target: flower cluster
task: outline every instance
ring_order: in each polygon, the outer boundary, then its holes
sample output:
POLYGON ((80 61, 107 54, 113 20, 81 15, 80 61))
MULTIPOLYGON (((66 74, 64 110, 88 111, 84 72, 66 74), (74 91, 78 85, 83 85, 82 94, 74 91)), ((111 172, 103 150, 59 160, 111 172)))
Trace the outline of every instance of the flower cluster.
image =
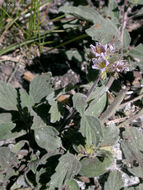
POLYGON ((129 66, 127 62, 123 60, 114 60, 114 62, 110 63, 111 58, 115 55, 116 51, 115 47, 109 43, 105 45, 101 45, 100 43, 96 43, 96 46, 92 45, 90 45, 92 52, 93 57, 92 60, 93 63, 92 68, 95 69, 100 70, 102 75, 106 74, 106 72, 116 73, 119 72, 129 71, 129 66))
POLYGON ((127 71, 125 72, 129 71, 129 66, 127 61, 123 60, 119 60, 117 61, 113 64, 111 64, 110 68, 112 72, 122 72, 127 71))

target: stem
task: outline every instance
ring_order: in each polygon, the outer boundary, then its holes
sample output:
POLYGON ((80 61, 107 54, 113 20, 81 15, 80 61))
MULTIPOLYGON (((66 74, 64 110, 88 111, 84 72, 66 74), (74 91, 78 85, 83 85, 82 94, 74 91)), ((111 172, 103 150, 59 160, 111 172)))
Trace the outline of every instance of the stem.
POLYGON ((125 96, 127 91, 128 91, 128 88, 124 88, 126 89, 121 89, 115 100, 113 101, 111 105, 107 107, 106 111, 100 116, 100 118, 103 123, 107 121, 106 120, 110 117, 115 114, 119 107, 125 96))
POLYGON ((100 79, 100 76, 98 76, 98 77, 94 83, 91 88, 88 92, 86 96, 86 99, 89 97, 92 92, 92 90, 93 92, 96 87, 100 79))
POLYGON ((106 88, 107 86, 108 91, 109 90, 113 83, 115 79, 113 76, 111 76, 108 82, 106 88))
POLYGON ((122 48, 124 44, 124 31, 126 27, 127 23, 127 19, 129 8, 127 8, 127 0, 124 0, 124 10, 123 19, 123 23, 121 29, 120 37, 122 48))

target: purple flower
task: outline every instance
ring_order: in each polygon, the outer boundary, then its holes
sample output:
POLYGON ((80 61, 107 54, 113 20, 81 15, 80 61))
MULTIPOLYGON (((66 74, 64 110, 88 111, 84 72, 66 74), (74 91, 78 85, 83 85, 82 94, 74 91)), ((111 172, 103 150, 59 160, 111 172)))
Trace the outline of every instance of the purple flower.
POLYGON ((127 61, 123 60, 118 60, 120 61, 117 61, 113 64, 112 64, 110 68, 111 68, 111 72, 124 72, 125 70, 125 72, 129 71, 129 65, 127 61))
POLYGON ((93 64, 92 68, 95 69, 100 70, 102 74, 104 72, 109 64, 109 62, 108 61, 104 59, 105 58, 101 56, 101 58, 100 56, 97 60, 97 58, 93 58, 93 60, 92 58, 93 64))
POLYGON ((90 45, 93 55, 98 58, 98 57, 102 56, 107 59, 108 56, 116 51, 114 46, 109 43, 105 45, 104 46, 97 42, 96 45, 97 46, 91 45, 93 44, 90 45))
POLYGON ((92 68, 95 69, 100 70, 102 74, 102 75, 106 75, 106 72, 120 72, 129 71, 129 67, 128 62, 124 61, 125 60, 121 60, 115 61, 113 62, 114 59, 110 59, 116 52, 115 46, 109 43, 105 44, 106 45, 101 45, 101 44, 97 42, 95 46, 91 44, 90 46, 92 51, 92 61, 93 63, 92 68), (109 64, 109 59, 112 62, 110 63, 109 64))
POLYGON ((93 44, 90 45, 92 52, 95 56, 96 57, 105 56, 106 51, 105 47, 98 43, 96 43, 96 46, 92 45, 93 44))

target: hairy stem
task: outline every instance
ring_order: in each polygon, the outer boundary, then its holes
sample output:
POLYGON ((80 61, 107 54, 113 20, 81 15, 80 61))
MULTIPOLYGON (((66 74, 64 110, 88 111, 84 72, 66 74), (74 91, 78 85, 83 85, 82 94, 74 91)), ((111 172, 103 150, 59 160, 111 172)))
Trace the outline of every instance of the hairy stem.
POLYGON ((100 79, 100 76, 98 76, 98 77, 95 81, 91 88, 88 92, 86 96, 86 100, 94 90, 96 87, 100 79))
POLYGON ((106 120, 110 117, 115 114, 119 107, 125 96, 127 91, 128 91, 128 88, 124 88, 126 89, 121 89, 121 90, 113 102, 110 106, 108 106, 107 110, 102 114, 100 118, 102 122, 106 122, 106 120))
POLYGON ((120 37, 122 48, 124 44, 124 31, 126 27, 127 23, 127 20, 129 8, 127 8, 127 0, 124 0, 124 10, 123 19, 123 23, 121 29, 120 37))

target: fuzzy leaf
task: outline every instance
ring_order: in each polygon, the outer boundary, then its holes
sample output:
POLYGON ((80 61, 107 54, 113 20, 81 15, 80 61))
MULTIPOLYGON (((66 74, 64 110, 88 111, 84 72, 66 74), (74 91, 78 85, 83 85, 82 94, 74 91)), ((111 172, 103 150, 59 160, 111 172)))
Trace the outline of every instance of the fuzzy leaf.
POLYGON ((129 171, 138 177, 143 177, 143 145, 142 147, 143 141, 143 134, 137 129, 132 127, 128 128, 130 127, 126 128, 125 132, 123 132, 123 139, 121 143, 121 147, 123 151, 125 158, 125 163, 126 163, 128 167, 129 165, 128 169, 129 171))
MULTIPOLYGON (((142 54, 143 50, 143 44, 140 44, 133 49, 129 51, 129 55, 133 57, 133 58, 137 58, 139 61, 139 62, 143 62, 143 52, 142 54)), ((140 66, 139 63, 138 64, 138 66, 140 66)))
POLYGON ((128 48, 129 44, 130 46, 131 38, 129 32, 126 30, 124 30, 124 41, 123 39, 124 43, 124 46, 123 44, 124 48, 128 48))
POLYGON ((85 95, 84 95, 80 93, 76 93, 73 97, 73 107, 82 115, 83 115, 86 105, 85 95))
POLYGON ((55 122, 60 120, 62 117, 62 116, 59 110, 60 109, 60 105, 62 105, 56 101, 51 101, 53 102, 49 104, 51 104, 51 108, 50 108, 49 112, 51 116, 51 121, 50 119, 51 123, 55 123, 55 122))
POLYGON ((42 119, 41 119, 32 109, 31 114, 34 118, 33 119, 33 123, 31 129, 35 129, 33 130, 38 129, 39 129, 46 125, 42 119))
POLYGON ((104 86, 98 87, 97 86, 93 92, 92 90, 92 92, 87 99, 87 102, 90 102, 92 100, 98 101, 99 97, 103 96, 103 93, 104 95, 107 91, 107 87, 103 85, 104 86))
POLYGON ((14 134, 13 135, 11 131, 15 126, 15 124, 13 123, 3 123, 1 124, 0 125, 0 140, 6 140, 12 138, 14 134))
POLYGON ((87 144, 95 144, 97 146, 100 142, 101 137, 102 139, 102 126, 100 122, 96 117, 90 116, 83 116, 81 120, 80 127, 80 131, 82 135, 86 138, 87 144))
POLYGON ((143 7, 139 10, 138 10, 134 17, 142 16, 143 14, 143 7))
POLYGON ((51 75, 47 74, 42 74, 42 75, 35 77, 32 81, 30 85, 30 94, 33 98, 35 103, 39 103, 43 98, 51 94, 53 91, 51 83, 51 75))
POLYGON ((112 42, 111 41, 115 44, 115 43, 119 44, 120 42, 120 38, 119 34, 120 34, 118 29, 114 23, 112 23, 112 21, 108 19, 104 19, 97 11, 91 8, 84 6, 80 6, 76 7, 72 6, 64 6, 60 8, 60 11, 70 14, 71 14, 79 18, 80 19, 87 20, 95 24, 95 25, 88 29, 86 31, 87 34, 92 37, 93 40, 96 40, 101 42, 102 43, 112 42))
POLYGON ((109 126, 105 126, 102 128, 103 132, 103 139, 102 137, 101 142, 99 146, 112 146, 116 143, 119 138, 119 131, 118 127, 114 124, 110 124, 109 126))
POLYGON ((19 132, 12 132, 13 128, 14 130, 15 125, 16 124, 12 123, 12 117, 10 113, 1 113, 0 116, 0 140, 7 140, 12 138, 16 138, 25 134, 25 132, 26 131, 22 130, 19 132))
POLYGON ((143 5, 143 1, 141 0, 129 0, 129 2, 130 2, 136 5, 136 4, 143 5))
POLYGON ((93 116, 97 117, 100 116, 100 115, 103 111, 106 105, 107 97, 105 92, 104 95, 100 96, 98 96, 98 100, 94 99, 96 100, 91 101, 91 102, 88 108, 85 112, 86 115, 93 116))
POLYGON ((54 188, 59 187, 59 188, 64 186, 66 184, 67 180, 73 179, 72 178, 76 175, 77 175, 80 169, 80 164, 78 160, 77 160, 75 156, 69 153, 68 153, 64 155, 59 159, 59 163, 57 167, 56 166, 56 171, 54 175, 52 175, 50 183, 50 187, 54 188))
POLYGON ((2 81, 0 81, 0 107, 6 110, 16 110, 17 112, 17 92, 11 85, 6 83, 2 81))
POLYGON ((17 159, 14 153, 10 152, 9 148, 5 147, 0 147, 0 168, 5 171, 7 171, 9 168, 10 167, 15 163, 17 162, 17 159))
POLYGON ((34 105, 34 101, 32 97, 29 95, 28 95, 26 91, 22 89, 20 89, 20 96, 21 104, 22 108, 28 107, 32 107, 34 105))
POLYGON ((121 173, 117 170, 113 170, 115 171, 111 171, 107 180, 107 182, 105 182, 104 190, 112 190, 110 189, 117 190, 121 190, 119 189, 123 188, 124 184, 123 182, 121 173))
POLYGON ((130 187, 123 189, 126 190, 143 190, 143 184, 139 184, 138 186, 130 187))
POLYGON ((86 31, 87 34, 92 37, 93 40, 99 41, 104 44, 111 42, 115 44, 116 46, 120 46, 120 44, 119 31, 115 25, 111 20, 107 19, 102 20, 98 19, 95 24, 88 29, 86 31))
POLYGON ((74 15, 75 16, 79 18, 80 19, 87 20, 93 23, 95 23, 97 19, 100 19, 101 20, 105 18, 101 17, 99 13, 95 10, 91 8, 84 6, 80 6, 76 7, 72 6, 63 6, 62 8, 61 6, 59 10, 65 13, 74 15))
POLYGON ((69 190, 80 190, 80 189, 77 182, 76 181, 72 179, 73 180, 69 180, 66 184, 66 186, 67 186, 69 190))
POLYGON ((9 113, 1 113, 0 116, 0 124, 4 123, 8 123, 11 122, 12 118, 11 114, 9 113))
POLYGON ((80 63, 82 60, 82 58, 80 53, 78 52, 80 51, 74 50, 70 50, 66 51, 66 54, 69 60, 70 60, 74 59, 79 61, 80 63))
POLYGON ((55 128, 50 126, 46 125, 42 119, 37 115, 36 114, 34 111, 32 114, 34 116, 33 123, 31 128, 34 130, 35 134, 35 139, 38 145, 43 148, 47 150, 48 151, 54 151, 58 148, 62 146, 60 137, 58 137, 59 133, 55 128))
POLYGON ((61 147, 62 146, 60 137, 58 137, 58 131, 54 128, 50 126, 43 126, 43 127, 36 129, 35 130, 35 139, 38 145, 43 148, 47 150, 47 151, 51 151, 56 150, 56 149, 61 147))
POLYGON ((112 163, 113 162, 113 158, 111 154, 109 153, 110 154, 106 154, 102 161, 96 157, 94 158, 83 158, 80 163, 81 163, 81 169, 79 173, 81 175, 88 177, 94 177, 99 176, 105 173, 106 171, 107 173, 107 168, 109 168, 109 167, 112 163))
POLYGON ((12 147, 11 151, 16 154, 18 153, 25 144, 25 141, 21 141, 17 143, 12 147))
POLYGON ((120 14, 119 13, 118 4, 116 0, 110 0, 109 3, 109 14, 112 20, 115 24, 119 24, 119 16, 120 14))

